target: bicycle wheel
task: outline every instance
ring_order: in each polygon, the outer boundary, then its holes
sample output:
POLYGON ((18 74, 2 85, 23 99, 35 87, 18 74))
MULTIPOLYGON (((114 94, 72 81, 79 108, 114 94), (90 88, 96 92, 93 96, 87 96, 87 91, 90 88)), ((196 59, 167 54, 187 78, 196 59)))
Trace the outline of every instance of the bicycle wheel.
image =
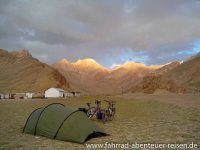
POLYGON ((109 120, 109 112, 108 111, 103 109, 102 111, 101 109, 101 113, 104 115, 102 115, 102 119, 101 119, 104 123, 109 120))
POLYGON ((116 109, 114 108, 112 108, 112 111, 110 119, 112 120, 115 119, 115 115, 116 109))
POLYGON ((88 109, 86 115, 87 113, 88 118, 92 118, 92 117, 95 113, 95 107, 92 107, 88 109))

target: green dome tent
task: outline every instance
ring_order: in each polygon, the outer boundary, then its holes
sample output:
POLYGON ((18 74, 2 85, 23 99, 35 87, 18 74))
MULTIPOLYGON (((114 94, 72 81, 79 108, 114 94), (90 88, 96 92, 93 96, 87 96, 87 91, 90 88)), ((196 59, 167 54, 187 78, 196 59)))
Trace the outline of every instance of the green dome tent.
POLYGON ((53 139, 75 142, 79 143, 83 143, 87 140, 93 137, 102 136, 107 135, 101 130, 90 120, 89 119, 84 112, 67 107, 66 107, 62 104, 57 103, 53 103, 43 108, 39 108, 33 111, 28 118, 24 127, 23 132, 26 133, 36 135, 44 136, 53 139))

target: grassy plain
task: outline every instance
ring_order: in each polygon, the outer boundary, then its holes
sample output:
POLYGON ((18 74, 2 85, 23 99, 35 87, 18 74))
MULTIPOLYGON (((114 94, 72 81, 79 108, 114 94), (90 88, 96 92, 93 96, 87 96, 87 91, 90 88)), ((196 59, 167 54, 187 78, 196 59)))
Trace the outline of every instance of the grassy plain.
MULTIPOLYGON (((151 95, 139 94, 129 95, 111 97, 101 96, 97 97, 91 96, 77 98, 63 99, 50 99, 46 100, 42 99, 26 100, 0 100, 0 150, 11 150, 15 149, 24 150, 64 150, 86 149, 85 144, 79 144, 55 140, 50 139, 43 137, 24 134, 22 132, 23 127, 29 115, 34 109, 45 106, 51 103, 56 102, 64 104, 63 105, 77 108, 86 106, 85 102, 91 102, 93 105, 95 99, 102 99, 115 100, 116 102, 116 115, 115 120, 105 123, 97 120, 93 120, 97 125, 105 130, 110 136, 95 138, 88 141, 85 143, 103 143, 107 142, 120 143, 163 143, 189 143, 194 142, 200 145, 200 95, 190 95, 174 94, 170 95, 160 94, 151 95)), ((103 103, 102 107, 105 108, 107 104, 103 103)))

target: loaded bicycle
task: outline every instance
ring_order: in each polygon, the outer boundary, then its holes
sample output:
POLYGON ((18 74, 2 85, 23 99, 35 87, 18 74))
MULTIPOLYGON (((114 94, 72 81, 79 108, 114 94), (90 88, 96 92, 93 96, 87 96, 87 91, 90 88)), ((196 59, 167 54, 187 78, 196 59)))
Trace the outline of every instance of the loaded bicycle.
POLYGON ((105 119, 105 121, 112 120, 113 120, 115 116, 116 108, 114 107, 115 105, 115 101, 111 101, 105 100, 103 101, 107 102, 108 105, 107 109, 103 109, 102 111, 105 115, 104 121, 105 119))
POLYGON ((105 100, 103 101, 107 102, 107 109, 102 109, 101 106, 101 102, 100 100, 96 100, 95 103, 96 106, 91 107, 90 104, 91 103, 86 103, 88 107, 89 108, 79 108, 79 110, 80 110, 86 113, 86 114, 90 119, 96 117, 96 119, 102 120, 103 122, 111 120, 113 120, 115 115, 116 109, 114 106, 115 106, 115 101, 111 101, 105 100))

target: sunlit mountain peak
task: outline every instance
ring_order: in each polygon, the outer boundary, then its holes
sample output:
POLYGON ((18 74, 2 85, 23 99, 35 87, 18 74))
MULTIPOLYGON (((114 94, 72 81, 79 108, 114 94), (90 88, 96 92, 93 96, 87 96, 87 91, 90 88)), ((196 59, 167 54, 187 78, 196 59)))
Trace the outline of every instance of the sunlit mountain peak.
POLYGON ((85 68, 90 69, 98 69, 105 70, 106 72, 107 69, 98 63, 93 59, 91 58, 86 58, 88 59, 78 60, 74 63, 72 63, 76 66, 77 66, 87 69, 85 68))
POLYGON ((71 63, 66 59, 63 59, 59 62, 65 64, 71 63))
POLYGON ((79 64, 98 64, 95 60, 91 58, 86 58, 88 59, 78 60, 74 63, 79 64))
POLYGON ((117 68, 121 68, 122 67, 127 69, 131 69, 142 68, 146 67, 145 64, 139 62, 129 61, 123 64, 118 66, 117 68))
POLYGON ((140 68, 145 68, 154 69, 158 69, 164 66, 166 64, 162 65, 154 65, 148 66, 140 62, 129 61, 127 62, 123 63, 125 64, 116 64, 112 65, 111 69, 112 68, 114 70, 121 68, 126 68, 124 69, 132 70, 140 68))
POLYGON ((133 69, 137 68, 146 67, 145 64, 138 62, 130 61, 128 61, 123 64, 113 64, 111 67, 112 70, 115 70, 121 68, 125 68, 129 70, 129 69, 133 69))

